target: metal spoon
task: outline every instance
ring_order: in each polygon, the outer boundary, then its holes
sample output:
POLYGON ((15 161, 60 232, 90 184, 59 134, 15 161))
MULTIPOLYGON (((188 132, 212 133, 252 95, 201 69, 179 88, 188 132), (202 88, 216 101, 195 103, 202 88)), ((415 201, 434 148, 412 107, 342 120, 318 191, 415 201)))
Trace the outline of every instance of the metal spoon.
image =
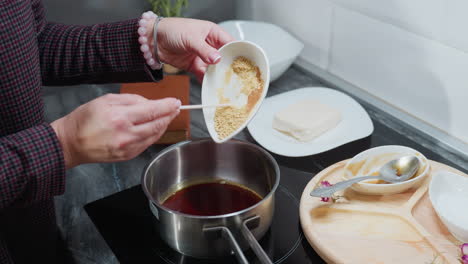
POLYGON ((394 183, 401 182, 406 180, 410 178, 418 171, 420 164, 419 159, 414 156, 404 156, 397 159, 391 161, 385 164, 379 171, 379 176, 370 176, 356 177, 345 181, 339 182, 328 187, 319 187, 313 190, 309 195, 316 197, 331 197, 334 193, 338 191, 349 187, 355 183, 365 180, 376 179, 383 180, 387 182, 394 183))

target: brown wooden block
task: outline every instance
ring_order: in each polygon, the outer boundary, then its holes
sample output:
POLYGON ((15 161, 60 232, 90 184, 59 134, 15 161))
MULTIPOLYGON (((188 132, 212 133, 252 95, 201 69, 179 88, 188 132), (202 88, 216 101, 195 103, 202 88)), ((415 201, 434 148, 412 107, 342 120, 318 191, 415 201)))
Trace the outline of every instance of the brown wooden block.
MULTIPOLYGON (((181 100, 182 104, 189 104, 190 90, 190 79, 188 75, 166 75, 162 81, 154 83, 126 83, 121 85, 120 93, 124 93, 137 94, 149 99, 155 100, 170 97, 176 98, 181 100)), ((158 142, 158 144, 167 144, 179 142, 190 138, 190 111, 181 111, 179 115, 171 122, 166 132, 158 142)))
POLYGON ((176 130, 174 131, 166 131, 163 135, 158 141, 157 144, 170 144, 179 142, 184 141, 190 139, 190 131, 188 130, 176 130))

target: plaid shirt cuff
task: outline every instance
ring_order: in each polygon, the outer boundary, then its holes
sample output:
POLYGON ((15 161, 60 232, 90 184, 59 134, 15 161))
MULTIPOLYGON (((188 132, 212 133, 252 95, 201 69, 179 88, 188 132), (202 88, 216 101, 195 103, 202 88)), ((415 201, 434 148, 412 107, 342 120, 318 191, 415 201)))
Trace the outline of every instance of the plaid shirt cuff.
POLYGON ((49 124, 44 123, 39 125, 2 138, 0 138, 0 147, 2 148, 1 161, 4 172, 2 177, 0 177, 0 188, 2 191, 2 196, 0 199, 0 209, 6 207, 10 204, 16 206, 26 206, 35 202, 49 199, 53 196, 63 194, 65 187, 65 166, 63 154, 61 147, 55 132, 49 124))

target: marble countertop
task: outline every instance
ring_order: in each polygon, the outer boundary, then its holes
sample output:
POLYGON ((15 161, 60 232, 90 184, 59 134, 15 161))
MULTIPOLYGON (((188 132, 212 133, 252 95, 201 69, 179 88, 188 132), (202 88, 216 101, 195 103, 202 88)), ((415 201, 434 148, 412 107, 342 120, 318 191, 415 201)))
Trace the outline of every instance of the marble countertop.
MULTIPOLYGON (((165 146, 153 146, 134 159, 126 162, 102 164, 89 164, 79 166, 68 171, 65 194, 56 198, 57 221, 63 236, 74 258, 77 263, 115 263, 119 262, 102 237, 82 207, 89 203, 139 184, 142 171, 147 162, 159 152, 165 146)), ((443 148, 443 144, 433 139, 421 135, 418 131, 374 107, 356 98, 367 111, 373 120, 375 129, 372 135, 362 140, 360 144, 369 147, 392 144, 405 145, 417 149, 430 159, 445 163, 468 173, 468 157, 443 148)), ((118 93, 119 86, 115 84, 108 85, 84 85, 72 87, 44 87, 43 96, 45 103, 46 120, 52 121, 70 112, 81 104, 107 93, 118 93)), ((274 155, 280 165, 315 174, 330 165, 341 160, 349 158, 360 150, 353 149, 353 143, 349 143, 335 150, 305 158, 291 158, 274 155)), ((293 66, 279 79, 271 84, 268 93, 268 97, 297 88, 315 86, 325 86, 317 78, 293 66)), ((191 111, 192 138, 200 138, 209 136, 205 126, 201 111, 191 111)), ((200 103, 200 85, 195 81, 191 82, 191 104, 200 103)), ((235 138, 248 141, 254 142, 246 129, 235 138)))

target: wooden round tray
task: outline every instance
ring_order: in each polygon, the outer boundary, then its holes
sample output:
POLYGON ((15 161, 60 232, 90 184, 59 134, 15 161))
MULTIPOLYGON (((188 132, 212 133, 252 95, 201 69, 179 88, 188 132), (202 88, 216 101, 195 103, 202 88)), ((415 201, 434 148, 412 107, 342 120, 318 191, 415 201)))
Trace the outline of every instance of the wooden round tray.
POLYGON ((322 181, 326 180, 332 183, 340 181, 346 161, 342 161, 327 168, 314 177, 306 186, 300 201, 300 220, 305 235, 308 241, 318 254, 328 263, 356 263, 360 264, 369 263, 419 263, 423 264, 460 263, 460 242, 453 237, 439 219, 432 206, 427 193, 429 182, 432 174, 439 170, 446 170, 468 177, 468 175, 446 165, 431 161, 431 173, 424 183, 417 189, 410 190, 403 193, 385 196, 374 196, 360 194, 350 189, 340 193, 346 197, 334 203, 321 202, 319 198, 309 196, 310 192, 322 181))

